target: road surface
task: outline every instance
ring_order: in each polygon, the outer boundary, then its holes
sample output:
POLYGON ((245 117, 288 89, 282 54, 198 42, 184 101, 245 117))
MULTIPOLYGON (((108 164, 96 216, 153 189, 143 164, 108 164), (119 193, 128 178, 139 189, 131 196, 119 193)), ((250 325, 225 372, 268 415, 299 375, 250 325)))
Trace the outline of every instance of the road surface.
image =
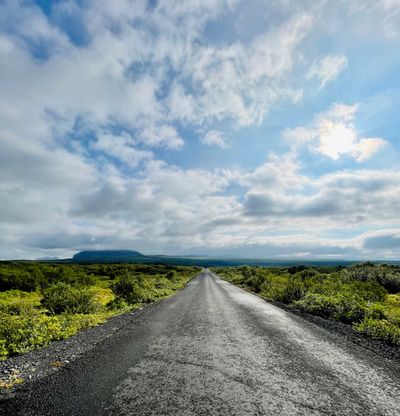
POLYGON ((398 368, 393 363, 274 306, 218 278, 210 272, 205 271, 191 281, 187 287, 173 297, 147 309, 128 324, 84 356, 46 379, 33 383, 24 391, 2 405, 1 410, 11 415, 141 415, 239 415, 363 415, 400 415, 400 377, 398 368))

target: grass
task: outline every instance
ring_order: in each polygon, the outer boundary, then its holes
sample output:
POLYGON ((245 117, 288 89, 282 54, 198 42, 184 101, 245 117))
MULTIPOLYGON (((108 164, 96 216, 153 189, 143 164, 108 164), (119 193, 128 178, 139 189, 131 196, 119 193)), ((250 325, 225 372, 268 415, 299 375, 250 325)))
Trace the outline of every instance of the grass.
MULTIPOLYGON (((99 265, 71 265, 32 263, 5 262, 0 264, 0 360, 46 346, 55 341, 65 339, 84 329, 98 325, 111 317, 169 296, 182 287, 199 271, 195 267, 176 267, 160 265, 127 265, 121 264, 99 265), (122 284, 127 281, 131 284, 127 286, 122 284)), ((2 382, 8 384, 17 383, 17 379, 2 382)))
POLYGON ((24 383, 25 380, 19 376, 19 371, 15 370, 6 378, 8 379, 2 380, 0 378, 0 390, 9 390, 16 386, 17 385, 24 383))
POLYGON ((306 267, 302 266, 273 268, 265 268, 245 266, 226 268, 214 268, 215 272, 228 281, 256 293, 267 300, 280 302, 300 309, 308 313, 339 321, 352 326, 355 330, 369 337, 381 340, 395 346, 400 346, 400 266, 376 265, 366 263, 345 268, 339 267, 306 267))

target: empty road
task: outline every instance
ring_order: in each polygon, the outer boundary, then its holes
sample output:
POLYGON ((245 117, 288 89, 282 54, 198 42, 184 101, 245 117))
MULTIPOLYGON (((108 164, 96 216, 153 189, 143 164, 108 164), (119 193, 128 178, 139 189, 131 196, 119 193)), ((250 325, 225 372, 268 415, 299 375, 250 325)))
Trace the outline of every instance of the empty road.
POLYGON ((31 384, 10 400, 3 402, 0 410, 11 415, 141 415, 239 415, 363 415, 400 415, 400 368, 391 362, 276 307, 218 278, 210 272, 204 271, 181 292, 133 317, 131 322, 85 355, 46 379, 31 384))

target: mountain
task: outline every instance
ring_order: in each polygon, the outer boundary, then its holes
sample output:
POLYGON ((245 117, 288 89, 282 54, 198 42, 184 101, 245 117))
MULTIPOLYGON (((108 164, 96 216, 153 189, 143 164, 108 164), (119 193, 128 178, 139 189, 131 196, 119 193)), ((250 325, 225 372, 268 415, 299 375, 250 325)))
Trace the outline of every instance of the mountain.
POLYGON ((91 251, 82 251, 74 255, 72 259, 59 260, 63 262, 82 263, 145 263, 149 264, 153 263, 175 265, 200 266, 204 267, 221 266, 232 266, 247 265, 268 267, 301 265, 312 266, 329 266, 348 265, 354 263, 354 261, 336 260, 308 260, 280 259, 282 260, 272 259, 268 260, 262 259, 234 258, 213 258, 190 256, 144 255, 137 251, 125 250, 95 250, 91 251))
POLYGON ((136 251, 128 250, 97 250, 95 251, 82 251, 78 253, 73 256, 73 261, 76 262, 83 263, 87 262, 91 263, 118 262, 134 262, 141 259, 147 257, 136 251))

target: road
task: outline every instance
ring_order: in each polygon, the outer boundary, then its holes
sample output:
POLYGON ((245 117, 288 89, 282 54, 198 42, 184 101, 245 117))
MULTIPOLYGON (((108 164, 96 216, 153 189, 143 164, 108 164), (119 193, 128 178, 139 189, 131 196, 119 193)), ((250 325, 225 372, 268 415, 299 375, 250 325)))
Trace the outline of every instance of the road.
POLYGON ((172 297, 147 309, 123 328, 85 355, 46 379, 34 383, 6 403, 8 415, 141 415, 308 415, 400 415, 400 377, 398 366, 313 324, 280 309, 220 279, 210 272, 204 271, 183 290, 172 297))

